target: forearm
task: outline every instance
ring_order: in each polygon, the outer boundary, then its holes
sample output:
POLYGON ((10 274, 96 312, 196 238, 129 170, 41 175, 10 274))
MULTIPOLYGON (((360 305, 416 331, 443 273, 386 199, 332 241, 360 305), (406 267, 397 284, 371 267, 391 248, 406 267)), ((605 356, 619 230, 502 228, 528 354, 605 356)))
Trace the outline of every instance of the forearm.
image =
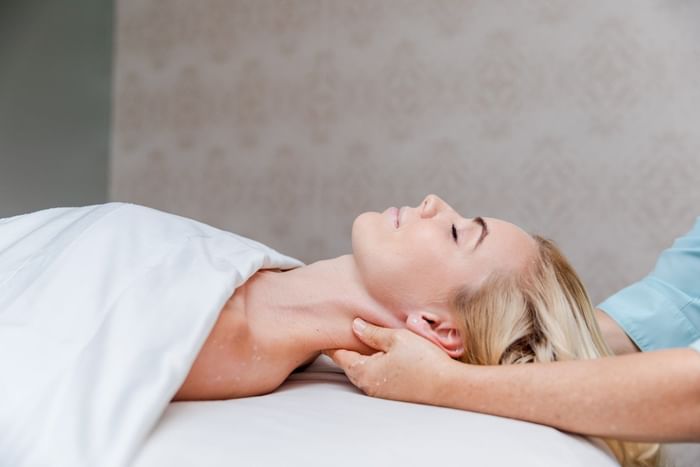
POLYGON ((440 405, 530 421, 556 427, 560 429, 589 435, 639 441, 700 441, 700 354, 692 349, 677 349, 649 353, 603 358, 595 360, 480 367, 455 362, 444 374, 434 399, 440 405))

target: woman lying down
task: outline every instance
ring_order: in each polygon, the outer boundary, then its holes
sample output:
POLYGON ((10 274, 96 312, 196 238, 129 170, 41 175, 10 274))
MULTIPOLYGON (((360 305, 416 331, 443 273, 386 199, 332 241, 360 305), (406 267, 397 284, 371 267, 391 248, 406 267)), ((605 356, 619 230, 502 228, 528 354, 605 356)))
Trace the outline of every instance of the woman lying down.
MULTIPOLYGON (((1 389, 0 459, 12 465, 90 465, 127 463, 170 400, 224 399, 258 395, 273 391, 296 369, 314 360, 321 351, 340 348, 367 353, 373 352, 356 338, 350 325, 355 317, 387 327, 406 328, 427 339, 453 358, 472 364, 491 365, 594 358, 609 354, 596 323, 593 308, 576 273, 553 243, 494 218, 464 218, 436 195, 429 195, 417 206, 360 214, 352 226, 352 254, 305 265, 254 241, 191 220, 138 206, 117 203, 81 208, 61 208, 0 220, 0 368, 9 387, 1 389)), ((658 446, 605 440, 621 462, 631 464, 657 450, 658 446)))

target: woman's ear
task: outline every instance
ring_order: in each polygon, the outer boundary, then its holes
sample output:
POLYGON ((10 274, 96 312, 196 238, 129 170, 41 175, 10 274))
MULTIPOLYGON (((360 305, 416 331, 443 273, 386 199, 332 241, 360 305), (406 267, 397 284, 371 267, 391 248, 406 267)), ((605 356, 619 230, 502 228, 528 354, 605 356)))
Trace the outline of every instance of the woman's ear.
POLYGON ((460 358, 464 351, 462 339, 459 331, 451 319, 446 319, 439 314, 423 311, 417 311, 408 313, 406 320, 406 327, 413 332, 427 339, 444 350, 451 358, 460 358))

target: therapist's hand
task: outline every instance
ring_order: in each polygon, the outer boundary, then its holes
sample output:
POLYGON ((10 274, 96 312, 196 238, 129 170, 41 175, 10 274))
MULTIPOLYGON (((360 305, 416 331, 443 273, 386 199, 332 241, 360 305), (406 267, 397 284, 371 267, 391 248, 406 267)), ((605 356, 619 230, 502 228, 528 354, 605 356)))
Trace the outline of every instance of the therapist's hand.
POLYGON ((366 344, 381 351, 369 357, 345 350, 326 351, 344 369, 353 383, 372 396, 436 405, 518 419, 552 426, 561 430, 593 436, 643 442, 676 441, 700 442, 700 353, 690 348, 674 349, 592 359, 493 366, 465 364, 451 359, 432 343, 408 331, 380 328, 367 324, 364 330, 355 330, 355 334, 366 344))
POLYGON ((434 403, 442 386, 440 382, 443 376, 455 362, 443 351, 429 341, 405 329, 391 329, 374 326, 358 318, 353 323, 353 331, 360 340, 370 347, 379 350, 375 354, 368 356, 352 351, 340 349, 323 352, 329 356, 344 370, 351 382, 368 395, 375 397, 421 403, 434 403))

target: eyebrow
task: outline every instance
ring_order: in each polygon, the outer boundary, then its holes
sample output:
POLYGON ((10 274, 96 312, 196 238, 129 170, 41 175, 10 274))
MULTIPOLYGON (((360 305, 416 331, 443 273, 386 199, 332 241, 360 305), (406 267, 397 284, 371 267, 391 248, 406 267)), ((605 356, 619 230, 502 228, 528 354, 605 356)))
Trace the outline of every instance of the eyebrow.
POLYGON ((481 227, 482 229, 481 234, 475 245, 473 249, 475 250, 489 233, 488 227, 486 223, 482 217, 475 217, 472 221, 478 223, 481 227))

